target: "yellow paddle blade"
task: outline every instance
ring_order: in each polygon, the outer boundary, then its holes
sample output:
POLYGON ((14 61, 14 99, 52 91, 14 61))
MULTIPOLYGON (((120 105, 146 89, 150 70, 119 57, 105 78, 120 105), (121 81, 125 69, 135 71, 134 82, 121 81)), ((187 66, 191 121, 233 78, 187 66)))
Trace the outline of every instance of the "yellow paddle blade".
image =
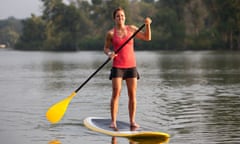
POLYGON ((67 108, 69 104, 72 99, 76 94, 74 91, 71 95, 66 98, 62 100, 50 107, 46 113, 46 116, 47 120, 51 122, 52 123, 56 123, 61 120, 64 115, 67 108))

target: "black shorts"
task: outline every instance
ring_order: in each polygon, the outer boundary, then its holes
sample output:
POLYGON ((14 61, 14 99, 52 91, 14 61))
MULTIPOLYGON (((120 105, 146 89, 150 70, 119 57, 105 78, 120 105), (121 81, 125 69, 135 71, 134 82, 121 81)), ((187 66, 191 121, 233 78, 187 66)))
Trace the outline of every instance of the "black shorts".
POLYGON ((130 68, 120 68, 112 67, 111 72, 109 78, 111 81, 113 77, 114 78, 119 78, 119 77, 123 78, 123 80, 127 79, 128 78, 135 78, 139 79, 140 77, 136 67, 130 68))

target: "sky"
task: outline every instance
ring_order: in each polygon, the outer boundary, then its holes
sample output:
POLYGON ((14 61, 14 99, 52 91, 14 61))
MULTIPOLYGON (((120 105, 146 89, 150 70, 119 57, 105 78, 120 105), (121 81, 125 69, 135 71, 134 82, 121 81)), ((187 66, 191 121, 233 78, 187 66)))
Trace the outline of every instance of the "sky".
POLYGON ((38 16, 42 14, 42 2, 39 0, 0 0, 0 20, 5 19, 12 16, 19 19, 22 19, 30 17, 32 13, 38 16))

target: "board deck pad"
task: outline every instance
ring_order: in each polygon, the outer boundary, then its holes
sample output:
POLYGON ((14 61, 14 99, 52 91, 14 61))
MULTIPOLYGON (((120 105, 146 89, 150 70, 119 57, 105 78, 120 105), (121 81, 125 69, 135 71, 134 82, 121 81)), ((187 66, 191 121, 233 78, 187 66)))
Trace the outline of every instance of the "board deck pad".
POLYGON ((139 127, 141 128, 137 128, 134 130, 132 130, 129 123, 121 121, 117 121, 117 129, 111 128, 109 127, 111 122, 111 119, 107 118, 95 117, 89 117, 84 120, 84 125, 91 130, 105 134, 111 136, 121 137, 125 137, 131 140, 136 141, 144 141, 148 140, 155 141, 166 142, 168 141, 170 136, 166 133, 155 131, 151 131, 145 128, 139 127))
MULTIPOLYGON (((92 119, 92 122, 97 126, 104 129, 111 131, 117 131, 115 130, 114 129, 109 127, 110 123, 111 123, 111 119, 92 119)), ((121 121, 117 121, 117 130, 120 131, 130 131, 131 129, 129 123, 128 123, 121 121)), ((140 127, 138 130, 139 132, 140 127)))

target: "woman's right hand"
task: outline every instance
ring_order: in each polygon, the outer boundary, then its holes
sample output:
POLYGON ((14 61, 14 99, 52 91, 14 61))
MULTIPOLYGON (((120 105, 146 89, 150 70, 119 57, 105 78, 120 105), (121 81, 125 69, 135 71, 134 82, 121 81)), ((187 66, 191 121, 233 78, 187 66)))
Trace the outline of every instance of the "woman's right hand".
POLYGON ((118 55, 114 53, 116 52, 111 52, 110 50, 107 54, 109 58, 113 59, 113 58, 117 56, 118 55))

